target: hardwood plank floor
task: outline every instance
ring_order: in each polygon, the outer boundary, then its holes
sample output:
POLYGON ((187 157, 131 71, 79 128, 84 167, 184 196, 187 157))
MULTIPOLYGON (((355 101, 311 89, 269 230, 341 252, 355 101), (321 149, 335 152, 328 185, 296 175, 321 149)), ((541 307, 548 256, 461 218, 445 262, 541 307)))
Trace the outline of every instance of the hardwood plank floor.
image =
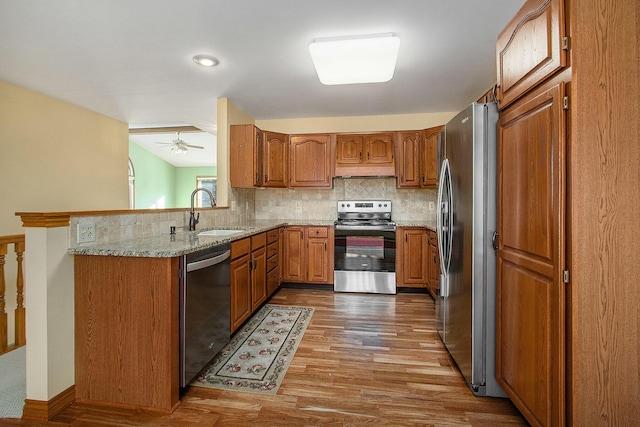
MULTIPOLYGON (((48 425, 93 426, 174 426, 197 425, 217 426, 290 425, 352 426, 363 425, 388 426, 524 426, 528 425, 508 399, 475 397, 468 388, 440 340, 435 329, 435 310, 433 300, 426 294, 371 295, 335 293, 331 291, 283 288, 268 302, 276 304, 313 306, 316 310, 276 396, 192 387, 183 396, 181 405, 172 415, 161 415, 114 409, 100 409, 74 404, 55 417, 48 425)), ((33 425, 22 421, 15 421, 10 425, 33 425)))

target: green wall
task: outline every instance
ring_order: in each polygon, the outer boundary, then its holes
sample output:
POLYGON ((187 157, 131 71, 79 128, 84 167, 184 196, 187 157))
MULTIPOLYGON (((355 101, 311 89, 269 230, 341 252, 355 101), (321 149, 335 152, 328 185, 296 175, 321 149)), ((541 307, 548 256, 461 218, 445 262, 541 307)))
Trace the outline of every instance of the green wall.
POLYGON ((216 166, 208 167, 177 168, 147 151, 135 143, 129 142, 129 156, 133 164, 135 175, 135 209, 190 207, 190 196, 196 185, 196 176, 216 176, 217 170, 216 166))
POLYGON ((178 207, 190 207, 190 198, 191 194, 196 187, 196 178, 206 176, 216 176, 217 172, 217 167, 213 166, 211 167, 200 167, 176 168, 176 179, 175 183, 176 195, 176 202, 178 207))

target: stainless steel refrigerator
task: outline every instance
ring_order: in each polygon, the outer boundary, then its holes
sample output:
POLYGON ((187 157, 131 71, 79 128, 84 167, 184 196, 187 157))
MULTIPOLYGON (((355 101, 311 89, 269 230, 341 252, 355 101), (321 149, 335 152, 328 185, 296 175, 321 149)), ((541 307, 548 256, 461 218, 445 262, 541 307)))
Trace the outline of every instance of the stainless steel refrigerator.
POLYGON ((439 147, 440 169, 437 208, 437 230, 441 264, 440 290, 436 298, 436 324, 440 336, 474 394, 485 396, 506 396, 495 380, 495 303, 496 258, 492 241, 496 226, 496 131, 498 115, 496 103, 473 103, 447 123, 440 135, 439 147))

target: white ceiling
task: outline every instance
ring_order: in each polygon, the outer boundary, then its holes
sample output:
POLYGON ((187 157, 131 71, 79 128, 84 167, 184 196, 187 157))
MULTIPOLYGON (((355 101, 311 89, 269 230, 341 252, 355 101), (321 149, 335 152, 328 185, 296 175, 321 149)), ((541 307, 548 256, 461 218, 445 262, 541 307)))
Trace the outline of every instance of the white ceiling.
POLYGON ((256 119, 419 113, 459 111, 495 82, 495 43, 498 33, 521 6, 525 0, 324 0, 320 2, 292 0, 0 0, 0 79, 79 105, 138 127, 151 126, 190 125, 216 133, 216 98, 226 97, 256 119), (395 74, 391 82, 365 85, 323 86, 318 80, 307 48, 315 38, 393 32, 402 40, 395 74), (208 54, 219 58, 219 66, 209 69, 198 66, 191 61, 195 54, 208 54))

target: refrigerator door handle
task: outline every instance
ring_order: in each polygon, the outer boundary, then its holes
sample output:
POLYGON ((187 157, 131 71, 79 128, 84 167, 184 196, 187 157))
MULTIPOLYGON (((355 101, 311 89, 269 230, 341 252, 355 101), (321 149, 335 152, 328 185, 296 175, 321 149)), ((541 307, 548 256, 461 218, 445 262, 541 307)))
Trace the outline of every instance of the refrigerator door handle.
POLYGON ((451 224, 452 220, 451 209, 451 188, 449 164, 448 159, 444 159, 441 169, 438 192, 437 207, 437 227, 438 249, 441 262, 440 263, 441 274, 446 277, 449 271, 451 248, 451 237, 452 229, 451 224), (446 191, 446 200, 443 200, 446 191))

